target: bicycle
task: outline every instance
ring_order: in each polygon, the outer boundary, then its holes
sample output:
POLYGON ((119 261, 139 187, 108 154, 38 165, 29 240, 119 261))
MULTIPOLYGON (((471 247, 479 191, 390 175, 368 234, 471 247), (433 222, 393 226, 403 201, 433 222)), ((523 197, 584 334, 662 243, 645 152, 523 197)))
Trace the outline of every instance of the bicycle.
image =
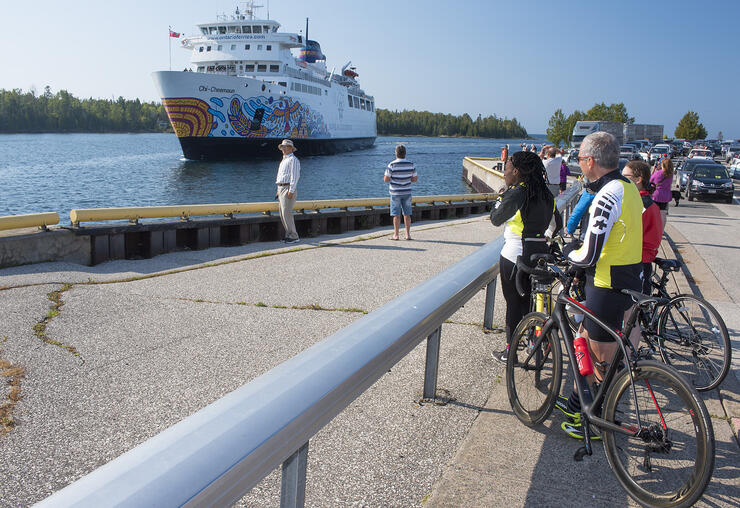
MULTIPOLYGON (((640 355, 648 359, 657 354, 665 364, 673 366, 700 392, 708 391, 718 387, 728 374, 731 364, 731 342, 727 328, 718 311, 706 300, 691 294, 670 295, 667 290, 669 274, 681 270, 681 261, 656 258, 653 263, 663 272, 660 276, 655 270, 651 278, 652 295, 660 301, 640 308, 638 320, 645 345, 639 349, 640 355)), ((574 305, 567 305, 566 317, 572 331, 577 334, 583 314, 574 305)), ((579 301, 583 301, 583 278, 579 285, 570 286, 570 296, 579 301)), ((544 295, 545 302, 552 301, 552 294, 556 289, 556 283, 550 285, 550 296, 544 295)), ((544 286, 540 283, 539 288, 544 291, 544 286)), ((542 313, 543 306, 536 308, 542 313)))
POLYGON ((663 272, 660 276, 654 271, 651 282, 653 296, 669 300, 665 305, 652 307, 649 312, 641 311, 640 321, 647 350, 652 353, 658 353, 663 362, 676 368, 699 391, 709 391, 719 386, 728 374, 731 364, 732 347, 727 327, 717 310, 705 300, 690 294, 669 295, 667 288, 669 273, 681 270, 681 261, 656 258, 653 263, 663 272))
POLYGON ((528 313, 513 332, 506 368, 507 393, 514 413, 523 424, 531 427, 541 424, 552 413, 562 380, 562 356, 559 338, 563 339, 581 406, 584 445, 573 456, 578 462, 592 453, 592 426, 601 432, 608 462, 619 482, 631 497, 643 505, 666 507, 689 506, 701 497, 712 475, 715 449, 713 429, 706 407, 695 389, 672 367, 651 360, 641 359, 627 338, 637 321, 639 308, 652 304, 666 303, 659 298, 625 290, 637 303, 628 317, 624 332, 611 329, 581 303, 568 296, 573 276, 557 267, 566 260, 550 254, 534 254, 532 260, 540 265, 534 268, 518 261, 517 287, 522 295, 521 277, 528 275, 545 280, 555 276, 565 288, 557 297, 550 317, 540 313, 528 313), (602 382, 594 395, 578 368, 573 333, 565 316, 565 305, 573 305, 613 337, 619 346, 602 382))

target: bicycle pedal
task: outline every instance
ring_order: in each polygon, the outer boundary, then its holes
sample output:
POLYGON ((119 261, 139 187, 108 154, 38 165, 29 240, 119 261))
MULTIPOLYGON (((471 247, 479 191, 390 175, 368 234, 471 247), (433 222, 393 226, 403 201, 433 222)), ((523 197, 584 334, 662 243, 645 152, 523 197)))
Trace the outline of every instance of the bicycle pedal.
POLYGON ((575 452, 574 457, 574 461, 578 461, 579 462, 583 461, 583 457, 589 455, 590 455, 586 447, 584 446, 582 447, 581 447, 575 452))

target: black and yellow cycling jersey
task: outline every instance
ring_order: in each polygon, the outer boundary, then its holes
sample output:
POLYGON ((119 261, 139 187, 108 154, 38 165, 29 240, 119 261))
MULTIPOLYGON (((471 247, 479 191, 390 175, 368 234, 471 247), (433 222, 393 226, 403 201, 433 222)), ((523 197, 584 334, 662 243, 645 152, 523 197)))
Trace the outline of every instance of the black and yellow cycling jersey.
POLYGON ((594 286, 609 289, 630 289, 641 290, 640 274, 642 269, 642 215, 643 203, 636 186, 615 169, 590 185, 597 192, 589 209, 589 220, 583 246, 569 253, 569 258, 574 265, 586 268, 587 276, 592 279, 594 286))
POLYGON ((524 249, 525 243, 522 239, 529 243, 542 243, 546 241, 545 233, 555 218, 553 229, 556 233, 562 226, 562 220, 559 214, 555 213, 556 209, 554 199, 548 203, 541 199, 527 199, 527 188, 524 182, 512 186, 499 196, 492 209, 489 220, 496 226, 501 226, 505 221, 506 225, 504 233, 505 242, 501 255, 514 263, 519 255, 544 251, 540 248, 531 245, 524 249))

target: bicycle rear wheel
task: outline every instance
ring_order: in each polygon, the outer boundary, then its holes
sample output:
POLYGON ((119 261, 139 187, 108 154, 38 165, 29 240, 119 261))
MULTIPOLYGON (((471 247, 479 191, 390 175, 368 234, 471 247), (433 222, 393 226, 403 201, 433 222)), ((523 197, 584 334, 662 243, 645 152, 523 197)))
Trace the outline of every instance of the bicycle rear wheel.
POLYGON ((652 361, 640 361, 635 369, 634 381, 637 398, 635 402, 632 393, 629 372, 625 369, 615 379, 607 394, 603 408, 603 418, 635 432, 641 430, 635 437, 607 430, 602 430, 607 460, 621 485, 637 501, 646 506, 671 507, 690 506, 700 498, 711 478, 714 463, 715 445, 712 425, 706 407, 698 394, 674 368, 652 361), (641 428, 637 422, 637 409, 641 419, 641 428))
POLYGON ((538 345, 541 330, 548 318, 542 313, 530 313, 525 316, 516 328, 513 334, 506 365, 506 383, 509 400, 514 413, 521 422, 530 427, 540 424, 550 415, 560 388, 562 376, 562 358, 557 332, 552 328, 538 345))
POLYGON ((725 378, 729 370, 731 362, 731 343, 726 326, 716 309, 707 302, 692 295, 678 295, 661 309, 657 330, 661 356, 664 362, 676 368, 698 391, 706 391, 716 388, 725 378))

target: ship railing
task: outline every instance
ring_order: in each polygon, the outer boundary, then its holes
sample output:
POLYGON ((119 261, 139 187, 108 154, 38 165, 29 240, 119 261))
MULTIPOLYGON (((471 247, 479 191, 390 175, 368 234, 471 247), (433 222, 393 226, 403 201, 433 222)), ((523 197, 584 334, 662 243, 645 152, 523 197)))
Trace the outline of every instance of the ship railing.
POLYGON ((284 69, 285 74, 291 77, 317 83, 331 88, 331 81, 326 79, 318 78, 310 74, 310 73, 298 70, 288 67, 284 69))
MULTIPOLYGON (((239 214, 252 214, 257 213, 268 214, 279 211, 279 203, 273 202, 210 204, 175 205, 144 207, 97 208, 91 209, 71 209, 70 214, 70 221, 76 228, 83 222, 126 220, 135 224, 141 219, 152 219, 176 217, 186 220, 192 217, 214 215, 221 215, 229 217, 239 214)), ((293 209, 300 213, 304 213, 309 210, 315 211, 336 209, 343 210, 351 208, 372 208, 376 206, 389 206, 389 197, 383 198, 370 198, 297 201, 293 209)), ((472 202, 491 201, 499 195, 490 194, 473 194, 416 196, 412 197, 412 203, 417 204, 432 203, 472 202)))
MULTIPOLYGON (((281 507, 300 507, 304 506, 309 440, 426 338, 426 354, 423 399, 435 401, 442 323, 485 287, 484 327, 491 329, 500 254, 505 241, 501 235, 456 264, 248 383, 230 393, 40 502, 37 507, 84 506, 231 506, 275 469, 282 466, 281 507)), ((558 208, 562 214, 573 208, 581 187, 575 185, 558 197, 558 208)))
POLYGON ((44 212, 42 213, 25 214, 21 215, 5 216, 0 217, 0 230, 8 230, 35 227, 46 230, 47 226, 59 224, 59 215, 55 212, 44 212))

